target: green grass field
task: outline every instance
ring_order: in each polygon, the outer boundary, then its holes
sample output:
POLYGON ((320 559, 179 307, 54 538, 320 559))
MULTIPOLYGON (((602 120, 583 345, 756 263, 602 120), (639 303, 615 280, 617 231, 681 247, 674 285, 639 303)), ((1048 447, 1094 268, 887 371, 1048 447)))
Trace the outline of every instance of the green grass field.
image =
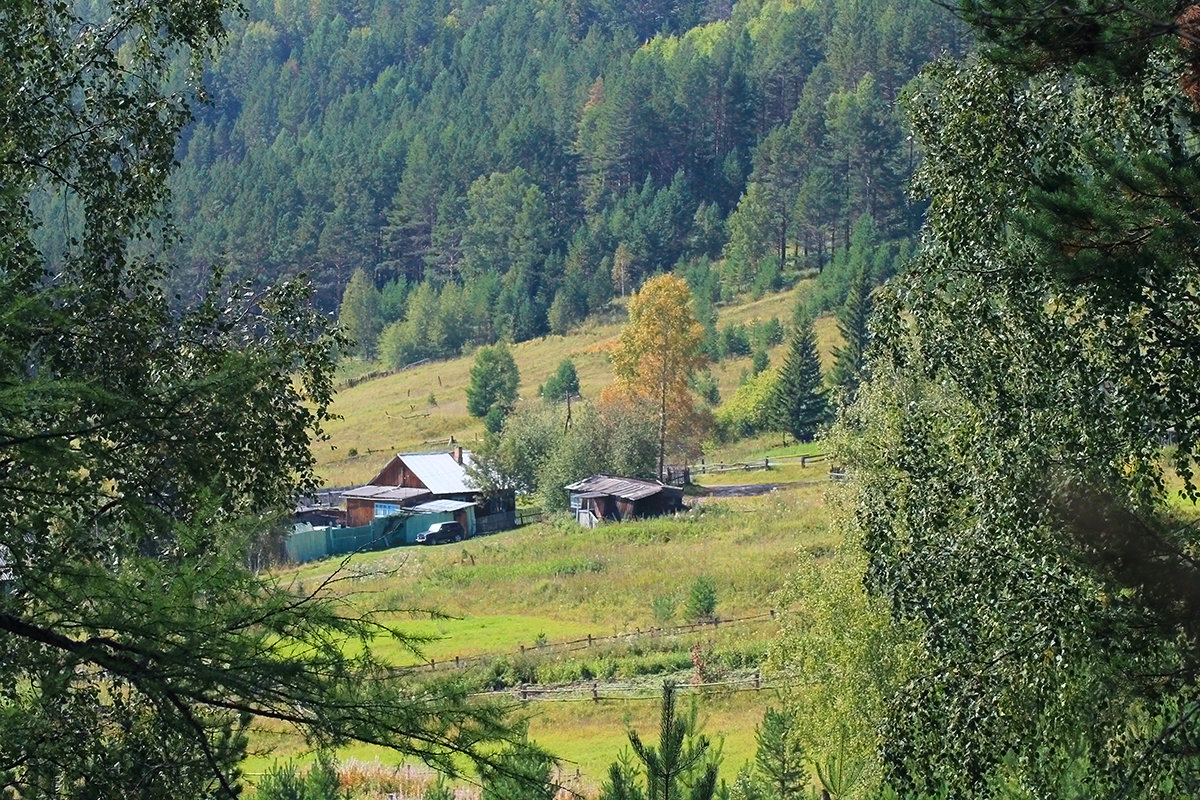
MULTIPOLYGON (((717 615, 728 620, 772 609, 799 550, 826 553, 835 545, 825 504, 827 461, 806 467, 788 461, 763 469, 696 476, 699 484, 800 483, 772 493, 751 497, 690 497, 691 510, 681 516, 580 529, 568 516, 450 546, 406 548, 308 564, 279 574, 299 590, 310 590, 337 570, 348 578, 333 585, 354 604, 416 610, 386 617, 418 642, 376 639, 375 651, 397 666, 413 666, 413 681, 458 657, 469 685, 510 687, 525 683, 560 684, 583 679, 642 686, 652 695, 665 677, 690 678, 694 645, 717 676, 740 674, 761 664, 778 623, 770 620, 728 624, 677 635, 603 638, 688 623, 684 610, 690 586, 702 575, 714 580, 718 596, 717 615), (567 653, 553 644, 592 635, 596 646, 567 653)), ((318 470, 329 486, 367 481, 393 452, 444 448, 451 437, 469 447, 482 436, 482 425, 465 412, 471 355, 364 381, 339 392, 333 411, 343 417, 327 426, 332 440, 316 447, 318 470)), ((631 727, 652 738, 657 728, 658 703, 652 698, 527 703, 518 710, 529 718, 530 737, 561 757, 562 781, 590 795, 625 744, 631 727)), ((584 398, 595 398, 613 379, 608 355, 621 326, 591 323, 571 333, 513 345, 513 352, 522 376, 521 397, 531 398, 566 356, 575 362, 584 398)), ((722 744, 726 780, 754 753, 753 731, 767 705, 779 702, 772 690, 734 692, 717 688, 699 703, 704 731, 722 744)), ((253 737, 254 754, 244 766, 250 783, 276 760, 310 758, 303 740, 289 730, 259 722, 253 737)), ((823 452, 821 445, 799 445, 774 434, 712 447, 707 462, 745 462, 823 452)), ((396 755, 368 746, 350 746, 337 754, 363 780, 422 780, 418 765, 398 763, 396 755)), ((808 288, 803 284, 794 290, 719 309, 719 325, 777 318, 789 326, 795 299, 808 288)), ((749 357, 712 365, 722 396, 729 397, 750 367, 749 357)), ((828 370, 839 335, 833 317, 816 321, 820 355, 828 370)), ((341 368, 344 381, 376 370, 376 365, 351 361, 341 368)), ((785 344, 771 351, 772 364, 782 357, 785 344)))
MULTIPOLYGON (((402 372, 366 381, 338 392, 332 411, 342 417, 326 425, 329 441, 314 444, 318 473, 330 487, 360 484, 370 479, 393 453, 445 448, 450 437, 470 448, 484 434, 481 421, 467 415, 465 395, 473 354, 424 364, 402 372)), ((584 399, 594 398, 613 380, 608 354, 620 330, 620 325, 589 323, 566 336, 550 336, 513 345, 512 351, 521 374, 520 397, 531 399, 564 358, 571 358, 576 366, 584 399)), ((719 326, 777 318, 788 326, 796 299, 809 289, 806 281, 795 288, 757 300, 719 308, 719 326)), ((729 397, 752 364, 748 356, 711 365, 722 397, 729 397)), ((825 369, 830 369, 838 336, 835 318, 825 316, 816 321, 818 346, 825 369)), ((377 366, 350 361, 342 369, 344 379, 367 373, 377 366)), ((784 344, 768 352, 773 364, 783 357, 784 344)))
MULTIPOLYGON (((535 670, 540 683, 571 679, 582 672, 610 680, 638 682, 652 692, 666 675, 689 676, 691 646, 698 644, 715 674, 761 661, 776 623, 731 624, 675 637, 634 639, 568 654, 540 654, 537 646, 591 635, 598 637, 684 623, 683 607, 690 586, 701 574, 712 578, 718 591, 717 615, 727 619, 772 609, 800 549, 822 554, 834 546, 823 485, 806 485, 757 497, 690 500, 694 509, 678 517, 613 524, 586 531, 565 517, 457 544, 426 548, 411 547, 355 556, 344 566, 336 560, 319 561, 281 573, 280 577, 308 590, 340 568, 350 578, 333 585, 353 602, 385 608, 424 608, 444 616, 394 615, 390 619, 412 634, 430 638, 421 647, 423 659, 440 661, 490 654, 482 672, 498 675, 501 668, 535 670), (663 617, 662 597, 671 597, 677 609, 669 619, 663 617)), ((653 699, 529 703, 521 710, 530 714, 530 737, 562 758, 563 775, 592 791, 623 746, 630 726, 653 738, 659 709, 653 699)), ((707 696, 699 705, 706 732, 724 743, 724 776, 729 779, 753 753, 753 731, 767 705, 779 702, 771 689, 707 696)), ((260 722, 253 738, 254 755, 244 764, 250 782, 276 760, 309 757, 303 741, 288 731, 260 722)), ((338 753, 340 759, 376 764, 372 769, 392 773, 398 758, 377 748, 356 745, 338 753)), ((419 659, 400 643, 378 641, 378 651, 396 664, 415 664, 419 659)))

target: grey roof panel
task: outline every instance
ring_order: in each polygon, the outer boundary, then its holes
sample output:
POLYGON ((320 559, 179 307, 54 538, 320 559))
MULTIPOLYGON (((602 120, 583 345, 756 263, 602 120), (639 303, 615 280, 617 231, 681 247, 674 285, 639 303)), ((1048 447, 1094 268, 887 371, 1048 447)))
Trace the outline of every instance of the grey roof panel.
POLYGON ((428 453, 403 453, 398 456, 414 475, 435 495, 474 493, 479 489, 471 482, 464 467, 470 464, 470 453, 463 451, 463 464, 459 464, 451 453, 442 452, 428 453))
POLYGON ((401 501, 429 495, 429 491, 425 489, 390 486, 366 485, 346 491, 343 496, 347 498, 362 499, 378 501, 401 501))
POLYGON ((629 500, 637 500, 654 495, 664 490, 677 491, 674 487, 670 487, 655 481, 647 481, 638 479, 604 475, 595 475, 564 487, 571 492, 599 493, 618 497, 629 500))
POLYGON ((412 507, 412 510, 419 513, 424 513, 453 512, 475 506, 472 502, 440 499, 423 503, 412 507))

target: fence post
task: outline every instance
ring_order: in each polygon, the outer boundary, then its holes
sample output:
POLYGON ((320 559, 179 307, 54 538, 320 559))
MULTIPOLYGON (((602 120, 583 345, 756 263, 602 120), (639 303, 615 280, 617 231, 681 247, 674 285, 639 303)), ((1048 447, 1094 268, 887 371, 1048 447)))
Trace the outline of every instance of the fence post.
POLYGON ((770 468, 769 459, 770 458, 765 457, 764 460, 764 468, 765 470, 770 468))
POLYGON ((769 613, 772 620, 776 619, 776 610, 774 609, 770 609, 769 613))
POLYGON ((801 464, 802 468, 806 468, 807 466, 807 462, 808 458, 807 455, 803 455, 802 457, 801 455, 801 464))
POLYGON ((455 658, 455 667, 457 670, 460 666, 460 659, 458 655, 456 655, 455 658))
POLYGON ((591 648, 593 644, 593 638, 591 633, 587 634, 587 645, 590 649, 591 648))
POLYGON ((762 684, 760 672, 756 671, 754 674, 754 682, 756 690, 761 690, 761 684, 762 684))

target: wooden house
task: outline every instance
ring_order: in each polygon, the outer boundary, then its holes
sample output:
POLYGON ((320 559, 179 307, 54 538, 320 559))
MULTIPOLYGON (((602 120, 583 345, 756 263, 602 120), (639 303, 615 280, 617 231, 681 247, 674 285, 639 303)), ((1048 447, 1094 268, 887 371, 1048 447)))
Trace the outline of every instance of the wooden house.
POLYGON ((607 475, 595 475, 565 487, 570 496, 570 506, 577 520, 589 528, 603 520, 615 521, 668 514, 683 510, 683 490, 654 481, 607 475))
POLYGON ((460 447, 449 452, 401 453, 393 457, 368 484, 344 492, 348 526, 369 525, 374 518, 398 513, 403 510, 418 513, 450 512, 468 532, 510 529, 515 523, 515 498, 511 492, 496 498, 486 498, 474 484, 467 471, 472 455, 460 447))

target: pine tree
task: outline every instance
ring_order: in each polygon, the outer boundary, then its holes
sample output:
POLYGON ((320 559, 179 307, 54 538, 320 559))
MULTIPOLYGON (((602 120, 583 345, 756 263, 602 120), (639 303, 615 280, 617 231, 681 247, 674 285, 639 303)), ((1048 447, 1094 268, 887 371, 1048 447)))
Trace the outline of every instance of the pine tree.
POLYGON ((804 764, 804 754, 796 738, 795 719, 785 712, 772 708, 767 708, 762 723, 756 728, 756 749, 755 763, 761 779, 769 788, 768 796, 774 800, 797 800, 803 796, 808 782, 808 776, 804 764))
POLYGON ((622 751, 621 760, 610 764, 608 778, 601 787, 600 800, 645 800, 645 794, 638 785, 636 772, 628 762, 628 751, 622 751))
POLYGON ((554 759, 542 751, 523 741, 518 741, 501 752, 491 760, 480 765, 479 772, 481 791, 480 800, 553 800, 558 790, 552 779, 551 770, 554 765, 554 759))
POLYGON ((695 720, 679 717, 676 713, 674 684, 666 680, 663 685, 660 721, 660 739, 657 747, 646 745, 634 730, 629 733, 630 746, 645 771, 648 800, 685 800, 684 784, 691 783, 691 793, 685 796, 695 800, 712 800, 716 789, 717 765, 709 759, 710 742, 706 736, 694 734, 695 720))
POLYGON ((806 317, 800 320, 793 334, 779 379, 775 401, 775 410, 777 425, 790 433, 800 442, 812 441, 820 424, 824 421, 827 408, 820 365, 815 342, 815 335, 811 318, 806 317))
POLYGON ((848 404, 854 400, 861 377, 861 370, 869 336, 868 323, 871 310, 870 279, 864 264, 858 271, 850 287, 848 295, 839 315, 838 325, 844 344, 835 351, 836 359, 831 376, 831 383, 840 389, 842 402, 848 404))
POLYGON ((443 777, 439 776, 437 780, 427 785, 422 795, 422 800, 454 800, 454 792, 446 783, 443 777))

